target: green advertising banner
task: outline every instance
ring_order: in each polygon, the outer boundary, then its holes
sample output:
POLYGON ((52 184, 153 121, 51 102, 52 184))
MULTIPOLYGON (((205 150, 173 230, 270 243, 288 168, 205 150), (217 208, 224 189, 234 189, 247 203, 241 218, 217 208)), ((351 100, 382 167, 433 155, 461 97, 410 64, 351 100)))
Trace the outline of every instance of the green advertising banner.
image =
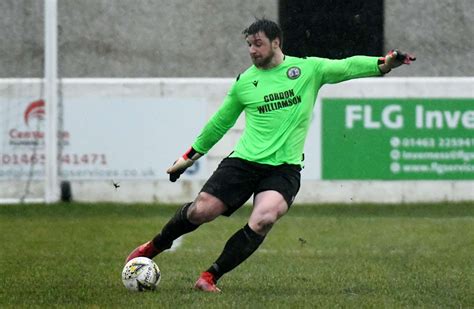
POLYGON ((322 179, 331 180, 451 180, 474 179, 474 99, 433 99, 429 98, 415 99, 394 98, 386 99, 371 98, 359 99, 347 99, 323 98, 322 106, 322 179))

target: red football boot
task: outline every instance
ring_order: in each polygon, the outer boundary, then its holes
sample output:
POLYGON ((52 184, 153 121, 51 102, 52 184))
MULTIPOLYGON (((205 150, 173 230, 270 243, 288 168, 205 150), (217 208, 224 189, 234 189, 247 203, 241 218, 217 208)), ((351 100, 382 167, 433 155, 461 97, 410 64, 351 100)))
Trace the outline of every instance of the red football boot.
POLYGON ((215 283, 214 276, 209 272, 203 272, 199 278, 196 282, 194 286, 195 289, 207 292, 221 292, 221 291, 216 285, 216 281, 215 283))
POLYGON ((153 241, 148 241, 148 242, 141 245, 135 249, 130 253, 126 259, 125 263, 126 263, 132 259, 138 257, 146 257, 152 259, 158 254, 161 252, 155 248, 152 242, 153 241))

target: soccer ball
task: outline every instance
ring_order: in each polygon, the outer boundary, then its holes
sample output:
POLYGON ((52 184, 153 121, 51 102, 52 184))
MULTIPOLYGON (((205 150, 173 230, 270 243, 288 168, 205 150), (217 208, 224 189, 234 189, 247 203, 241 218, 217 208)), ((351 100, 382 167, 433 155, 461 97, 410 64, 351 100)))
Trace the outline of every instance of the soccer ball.
POLYGON ((161 273, 158 267, 155 262, 148 258, 144 257, 137 257, 127 262, 123 269, 122 274, 122 281, 126 288, 131 291, 146 291, 155 290, 161 279, 161 273))

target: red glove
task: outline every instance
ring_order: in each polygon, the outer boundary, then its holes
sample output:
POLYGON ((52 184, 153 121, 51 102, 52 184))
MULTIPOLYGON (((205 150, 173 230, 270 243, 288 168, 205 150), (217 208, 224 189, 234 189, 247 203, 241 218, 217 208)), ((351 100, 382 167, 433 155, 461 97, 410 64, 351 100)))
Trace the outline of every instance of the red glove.
POLYGON ((167 173, 170 175, 169 178, 171 182, 175 182, 185 171, 188 168, 193 165, 195 161, 199 159, 203 154, 199 153, 191 147, 185 154, 176 160, 170 168, 168 168, 167 173))
POLYGON ((409 65, 411 62, 416 60, 416 56, 406 53, 404 53, 396 49, 388 52, 386 56, 384 57, 379 58, 378 64, 381 71, 381 72, 385 74, 391 71, 391 69, 395 68, 403 64, 405 64, 409 65))

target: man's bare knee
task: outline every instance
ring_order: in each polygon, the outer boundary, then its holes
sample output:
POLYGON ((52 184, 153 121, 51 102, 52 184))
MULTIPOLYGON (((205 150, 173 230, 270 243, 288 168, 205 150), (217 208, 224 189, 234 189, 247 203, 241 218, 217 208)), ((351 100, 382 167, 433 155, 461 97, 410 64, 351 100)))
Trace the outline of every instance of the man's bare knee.
POLYGON ((266 213, 250 219, 249 226, 258 234, 264 236, 269 232, 278 219, 278 216, 274 213, 266 213))
POLYGON ((195 224, 202 224, 213 220, 220 215, 226 210, 226 206, 218 199, 212 195, 204 192, 201 192, 188 210, 187 216, 189 221, 195 224))

